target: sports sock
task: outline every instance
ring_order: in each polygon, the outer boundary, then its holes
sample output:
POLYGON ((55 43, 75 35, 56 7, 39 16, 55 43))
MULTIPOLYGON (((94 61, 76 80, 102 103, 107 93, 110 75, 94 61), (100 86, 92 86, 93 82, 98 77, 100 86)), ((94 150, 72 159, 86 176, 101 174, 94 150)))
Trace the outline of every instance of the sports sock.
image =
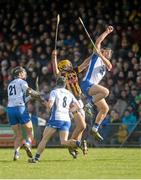
POLYGON ((19 152, 20 148, 19 146, 16 150, 15 148, 15 152, 19 152))
POLYGON ((79 147, 81 146, 81 141, 76 141, 76 146, 79 147))
POLYGON ((40 154, 36 153, 35 156, 35 158, 34 159, 38 161, 40 158, 40 154))
POLYGON ((92 130, 97 132, 99 128, 100 125, 98 123, 94 123, 94 126, 93 124, 92 130))
POLYGON ((18 154, 19 154, 19 150, 15 150, 15 153, 18 154))
POLYGON ((15 150, 14 155, 15 156, 19 156, 20 155, 19 150, 15 150))
POLYGON ((27 144, 27 145, 31 147, 31 142, 28 140, 27 139, 25 143, 27 144))

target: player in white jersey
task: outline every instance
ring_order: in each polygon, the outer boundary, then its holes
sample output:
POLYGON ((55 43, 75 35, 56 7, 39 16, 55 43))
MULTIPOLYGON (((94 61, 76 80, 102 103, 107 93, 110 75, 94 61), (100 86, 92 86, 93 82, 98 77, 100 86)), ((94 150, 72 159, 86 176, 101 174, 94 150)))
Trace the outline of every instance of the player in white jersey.
POLYGON ((59 77, 57 80, 57 88, 51 91, 48 102, 45 104, 47 108, 47 110, 51 111, 51 114, 46 127, 43 134, 43 137, 37 148, 37 151, 35 156, 33 159, 29 159, 30 164, 31 163, 35 163, 39 161, 41 153, 42 153, 45 148, 46 144, 52 136, 57 130, 59 131, 60 141, 61 141, 61 145, 68 147, 73 147, 71 148, 79 147, 83 150, 84 147, 85 149, 85 141, 82 141, 82 144, 81 142, 74 139, 69 139, 68 141, 69 129, 71 125, 71 120, 69 114, 69 112, 70 110, 74 112, 80 109, 80 107, 79 103, 72 93, 66 89, 65 90, 66 80, 64 77, 59 77))
POLYGON ((112 26, 108 26, 104 32, 98 37, 95 44, 96 46, 95 53, 92 55, 90 63, 87 71, 86 74, 81 83, 81 88, 83 92, 97 107, 99 112, 98 113, 96 117, 96 119, 91 131, 92 133, 97 139, 102 140, 104 140, 98 132, 98 129, 101 123, 106 116, 109 110, 108 104, 106 103, 105 99, 109 94, 109 90, 106 88, 100 85, 99 84, 103 77, 105 76, 107 68, 110 71, 112 67, 110 60, 112 53, 111 49, 102 49, 101 46, 102 41, 106 38, 106 36, 112 32, 113 31, 113 27, 112 26))
POLYGON ((39 93, 28 87, 28 85, 26 81, 25 80, 27 76, 26 70, 24 68, 20 67, 16 67, 13 71, 13 78, 14 78, 9 84, 7 89, 8 95, 7 116, 8 114, 9 123, 10 123, 15 134, 14 151, 15 149, 13 161, 19 159, 19 151, 22 146, 23 146, 27 153, 28 157, 32 157, 31 148, 31 143, 33 138, 32 131, 32 123, 27 109, 25 103, 27 100, 31 99, 31 96, 35 97, 39 97, 39 93), (27 137, 25 144, 22 144, 23 137, 22 139, 21 125, 25 128, 27 137), (31 95, 26 98, 27 93, 28 94, 31 95))

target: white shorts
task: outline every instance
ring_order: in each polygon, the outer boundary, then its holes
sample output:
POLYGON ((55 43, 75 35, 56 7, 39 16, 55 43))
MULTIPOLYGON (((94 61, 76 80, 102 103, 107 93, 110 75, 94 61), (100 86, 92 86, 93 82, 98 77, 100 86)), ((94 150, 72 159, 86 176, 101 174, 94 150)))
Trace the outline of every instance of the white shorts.
MULTIPOLYGON (((81 99, 78 100, 80 107, 81 108, 77 111, 80 112, 82 115, 83 116, 85 117, 85 111, 83 109, 84 105, 81 99)), ((73 112, 70 112, 71 119, 72 118, 74 118, 74 116, 73 112)))

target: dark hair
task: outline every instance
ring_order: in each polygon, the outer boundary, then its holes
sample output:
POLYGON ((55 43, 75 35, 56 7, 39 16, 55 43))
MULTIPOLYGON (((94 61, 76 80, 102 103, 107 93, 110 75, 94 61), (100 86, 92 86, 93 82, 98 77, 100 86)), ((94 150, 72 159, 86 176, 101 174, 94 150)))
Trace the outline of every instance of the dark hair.
POLYGON ((56 85, 60 87, 65 87, 66 83, 66 78, 62 76, 61 76, 57 78, 56 81, 56 85))
POLYGON ((111 48, 107 47, 102 47, 101 50, 107 50, 111 51, 112 55, 113 54, 113 50, 111 48))
POLYGON ((101 50, 109 50, 113 51, 112 48, 103 46, 102 48, 101 46, 101 50))
POLYGON ((26 73, 26 70, 22 67, 18 66, 17 67, 13 69, 12 74, 13 78, 16 78, 20 75, 18 74, 25 71, 26 73))

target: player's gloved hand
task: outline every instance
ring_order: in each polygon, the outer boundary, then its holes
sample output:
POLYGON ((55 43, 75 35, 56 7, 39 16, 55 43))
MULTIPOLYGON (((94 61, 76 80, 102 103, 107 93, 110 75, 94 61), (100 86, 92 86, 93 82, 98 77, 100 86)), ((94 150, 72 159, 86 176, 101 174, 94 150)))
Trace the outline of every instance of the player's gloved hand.
POLYGON ((31 88, 28 88, 28 93, 31 97, 35 99, 39 99, 40 97, 40 92, 36 91, 31 88))
POLYGON ((40 103, 44 105, 45 101, 45 100, 40 94, 39 92, 39 94, 32 96, 31 96, 33 100, 39 101, 40 103))
POLYGON ((38 100, 39 98, 40 100, 40 94, 38 93, 36 94, 31 94, 32 99, 38 100))

